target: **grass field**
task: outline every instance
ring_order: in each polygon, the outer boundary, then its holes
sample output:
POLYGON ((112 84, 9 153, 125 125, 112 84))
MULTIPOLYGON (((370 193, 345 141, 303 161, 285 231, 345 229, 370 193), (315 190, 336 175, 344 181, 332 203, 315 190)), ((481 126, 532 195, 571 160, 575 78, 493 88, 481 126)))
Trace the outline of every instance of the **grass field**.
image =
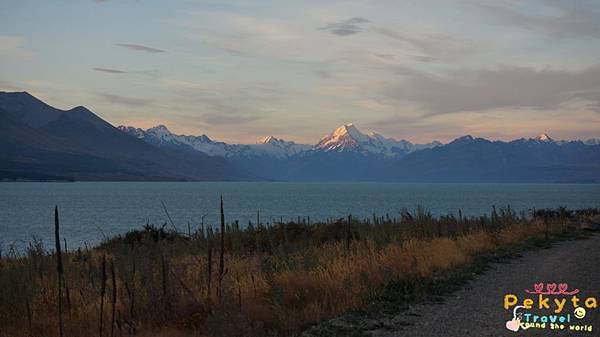
MULTIPOLYGON (((158 227, 151 226, 106 240, 98 247, 66 251, 48 250, 38 241, 32 241, 24 254, 5 254, 0 259, 0 337, 41 336, 61 336, 78 336, 294 336, 314 324, 352 309, 364 307, 385 293, 388 286, 402 284, 411 289, 411 282, 422 282, 444 272, 469 265, 479 255, 501 248, 509 248, 529 240, 547 241, 577 231, 600 213, 598 209, 572 211, 564 209, 536 211, 532 214, 517 214, 508 208, 494 209, 490 214, 474 217, 448 215, 435 217, 422 209, 401 213, 397 218, 375 216, 371 219, 342 218, 336 221, 311 223, 306 219, 266 226, 260 223, 251 223, 242 229, 237 223, 201 228, 195 232, 181 233, 174 231, 174 223, 158 227)), ((65 250, 58 236, 59 248, 65 250)))

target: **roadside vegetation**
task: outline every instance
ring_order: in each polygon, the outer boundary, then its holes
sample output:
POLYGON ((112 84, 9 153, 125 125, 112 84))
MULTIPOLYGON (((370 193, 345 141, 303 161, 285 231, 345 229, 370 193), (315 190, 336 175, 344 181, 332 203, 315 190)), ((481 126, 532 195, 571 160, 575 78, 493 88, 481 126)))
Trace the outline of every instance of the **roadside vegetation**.
POLYGON ((311 223, 308 219, 300 218, 293 222, 265 225, 259 219, 243 227, 236 223, 225 224, 222 205, 221 223, 181 234, 171 222, 158 227, 150 225, 106 240, 97 247, 67 250, 60 236, 60 216, 56 213, 56 243, 50 251, 37 240, 32 241, 24 254, 6 253, 0 259, 0 337, 47 336, 169 336, 295 336, 315 324, 353 309, 363 308, 383 296, 399 296, 398 301, 409 300, 412 294, 444 273, 467 268, 481 255, 529 242, 543 244, 555 239, 577 235, 583 228, 597 226, 600 209, 568 210, 564 208, 517 214, 509 208, 492 209, 490 214, 467 218, 461 214, 436 217, 423 209, 400 212, 397 217, 375 215, 370 219, 341 218, 335 221, 311 223))

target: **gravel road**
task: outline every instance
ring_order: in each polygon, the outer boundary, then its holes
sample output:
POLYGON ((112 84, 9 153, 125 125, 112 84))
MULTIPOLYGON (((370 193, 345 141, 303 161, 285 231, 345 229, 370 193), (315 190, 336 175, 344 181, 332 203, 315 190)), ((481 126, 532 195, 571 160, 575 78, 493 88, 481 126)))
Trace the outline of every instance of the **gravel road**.
MULTIPOLYGON (((589 324, 593 326, 593 332, 574 332, 532 328, 515 332, 506 329, 506 322, 512 318, 512 312, 503 309, 504 295, 511 293, 519 296, 519 305, 525 297, 534 298, 537 307, 537 296, 525 293, 525 289, 534 290, 533 283, 568 283, 570 288, 578 288, 583 299, 591 296, 600 299, 600 235, 595 235, 586 240, 566 241, 554 244, 552 248, 536 250, 526 252, 519 258, 507 260, 501 263, 492 263, 485 273, 477 276, 460 290, 447 295, 442 301, 418 304, 396 314, 380 319, 368 318, 369 322, 353 322, 354 331, 338 335, 385 337, 397 336, 424 337, 452 337, 475 336, 479 337, 516 336, 600 336, 600 309, 587 309, 587 315, 581 320, 571 317, 574 322, 589 324)), ((555 298, 568 298, 563 312, 575 315, 570 296, 550 296, 550 305, 555 298)), ((551 315, 553 310, 545 310, 542 314, 551 315)))

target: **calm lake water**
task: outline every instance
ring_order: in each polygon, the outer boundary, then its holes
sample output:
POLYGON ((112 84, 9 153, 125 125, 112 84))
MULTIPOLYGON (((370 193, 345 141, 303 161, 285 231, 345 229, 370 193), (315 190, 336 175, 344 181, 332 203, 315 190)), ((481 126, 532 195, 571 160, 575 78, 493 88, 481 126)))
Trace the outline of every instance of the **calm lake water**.
POLYGON ((261 222, 268 222, 308 217, 312 220, 343 217, 349 214, 368 219, 374 214, 396 216, 401 209, 413 210, 420 205, 435 214, 457 213, 459 208, 466 215, 479 215, 490 211, 493 204, 498 207, 508 205, 518 211, 536 208, 564 206, 571 208, 600 207, 600 185, 534 184, 400 184, 378 183, 257 183, 219 182, 210 183, 168 182, 78 182, 74 183, 0 183, 0 245, 5 253, 11 244, 21 248, 35 236, 42 239, 47 247, 51 247, 54 204, 59 206, 62 232, 70 247, 99 243, 103 237, 125 232, 130 229, 140 228, 147 223, 161 225, 168 220, 162 205, 163 201, 179 231, 187 231, 187 223, 197 229, 203 216, 206 224, 217 224, 219 196, 223 194, 227 222, 238 220, 243 225, 255 220, 257 209, 261 214, 261 222))

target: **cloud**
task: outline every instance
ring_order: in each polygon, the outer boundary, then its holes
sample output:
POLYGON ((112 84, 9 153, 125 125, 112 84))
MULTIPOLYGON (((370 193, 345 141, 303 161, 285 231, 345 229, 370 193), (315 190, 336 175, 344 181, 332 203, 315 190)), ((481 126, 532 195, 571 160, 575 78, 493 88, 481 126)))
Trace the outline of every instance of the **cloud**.
POLYGON ((586 104, 585 108, 595 111, 600 111, 600 90, 597 90, 599 91, 581 93, 580 98, 588 102, 586 104))
POLYGON ((145 106, 150 104, 153 100, 147 99, 135 98, 103 93, 104 94, 99 94, 102 98, 110 103, 122 105, 133 106, 145 106))
MULTIPOLYGON (((239 13, 220 13, 218 14, 202 12, 192 12, 188 18, 176 24, 183 29, 183 36, 187 39, 193 41, 194 45, 202 45, 218 52, 222 52, 237 57, 254 58, 262 60, 275 58, 279 60, 298 61, 305 61, 307 57, 312 59, 319 54, 314 52, 315 41, 310 45, 311 38, 305 34, 305 30, 309 30, 304 26, 305 22, 301 23, 286 19, 258 17, 239 13)), ((320 34, 310 29, 315 36, 320 34)))
POLYGON ((322 69, 317 69, 313 71, 317 76, 323 79, 331 79, 333 76, 331 72, 331 71, 326 70, 322 69))
POLYGON ((381 54, 375 53, 374 55, 379 58, 385 60, 392 60, 396 57, 395 56, 394 54, 381 54))
POLYGON ((244 124, 252 122, 261 118, 257 116, 254 116, 230 115, 221 113, 206 113, 201 116, 201 118, 205 123, 210 124, 219 124, 217 125, 229 124, 233 125, 240 124, 244 124))
POLYGON ((4 35, 0 35, 0 56, 7 56, 11 57, 24 58, 26 59, 31 57, 34 55, 32 53, 24 48, 26 41, 23 37, 18 36, 4 35))
POLYGON ((24 91, 23 86, 11 82, 0 80, 0 91, 24 91))
POLYGON ((253 103, 254 99, 236 97, 236 93, 232 93, 231 99, 213 98, 206 97, 196 100, 196 106, 200 106, 204 113, 197 118, 207 125, 246 124, 261 119, 256 113, 259 108, 253 103))
POLYGON ((204 129, 214 126, 219 126, 251 123, 264 118, 277 106, 281 104, 281 100, 291 94, 277 82, 267 81, 257 81, 249 83, 240 80, 219 82, 194 81, 185 79, 161 79, 162 90, 173 95, 165 109, 177 114, 179 118, 204 129))
POLYGON ((454 38, 450 36, 443 34, 406 33, 379 27, 373 29, 374 32, 400 43, 406 48, 407 47, 412 49, 419 54, 411 56, 414 59, 421 62, 429 62, 434 61, 439 58, 445 57, 457 51, 462 51, 466 49, 466 41, 454 38))
POLYGON ((127 72, 128 71, 116 70, 118 69, 105 68, 95 67, 97 68, 93 68, 93 70, 101 72, 109 73, 114 74, 126 74, 127 72))
POLYGON ((329 32, 335 35, 342 36, 346 36, 356 34, 361 32, 365 30, 361 27, 361 23, 362 24, 371 22, 369 20, 361 17, 354 17, 349 19, 333 23, 330 23, 325 26, 319 28, 319 30, 324 30, 329 32))
POLYGON ((135 44, 115 44, 118 46, 124 47, 132 50, 145 52, 152 53, 163 53, 167 51, 163 50, 146 46, 135 44))
POLYGON ((552 0, 546 0, 541 2, 546 5, 546 9, 556 13, 549 15, 538 15, 531 14, 506 6, 499 5, 496 3, 477 4, 476 6, 495 19, 502 23, 506 23, 539 33, 555 37, 564 38, 590 37, 600 39, 600 3, 591 1, 574 1, 552 0))
POLYGON ((429 115, 471 111, 481 111, 498 108, 522 108, 551 109, 571 100, 579 99, 591 102, 588 107, 598 109, 600 101, 600 64, 589 68, 577 71, 557 70, 549 68, 539 69, 514 66, 504 66, 493 69, 462 69, 449 71, 442 76, 438 76, 415 72, 408 74, 406 80, 395 84, 388 84, 382 87, 380 91, 384 96, 392 99, 412 101, 427 109, 429 115))

